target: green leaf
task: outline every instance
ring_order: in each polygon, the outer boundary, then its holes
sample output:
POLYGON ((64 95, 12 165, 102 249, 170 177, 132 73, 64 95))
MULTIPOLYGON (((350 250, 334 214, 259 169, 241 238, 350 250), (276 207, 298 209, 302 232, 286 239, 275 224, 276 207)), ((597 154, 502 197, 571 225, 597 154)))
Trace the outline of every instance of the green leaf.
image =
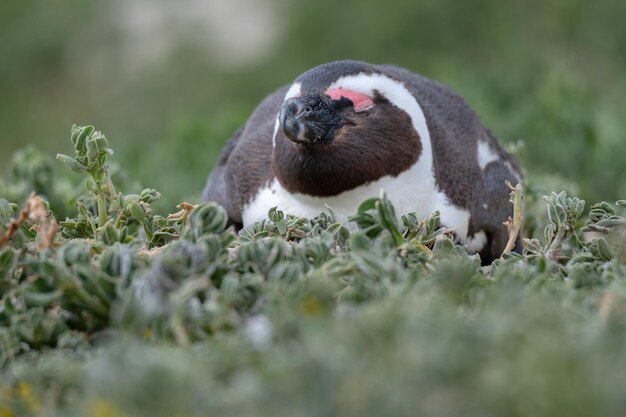
POLYGON ((3 282, 11 278, 14 272, 15 266, 16 268, 18 258, 17 253, 15 249, 9 247, 4 249, 0 253, 0 294, 7 289, 2 287, 8 287, 8 284, 3 284, 3 282))
POLYGON ((228 220, 228 216, 222 207, 214 203, 211 202, 202 204, 194 209, 189 216, 188 223, 186 226, 185 236, 189 237, 193 240, 198 238, 203 235, 213 233, 219 233, 225 230, 228 220))
POLYGON ((281 222, 285 217, 283 212, 277 209, 277 207, 272 207, 268 212, 268 217, 273 223, 277 224, 281 222))
POLYGON ((144 189, 141 193, 139 198, 141 201, 149 204, 155 202, 161 198, 161 194, 157 191, 153 189, 144 189))
POLYGON ((95 132, 91 137, 87 139, 86 143, 87 155, 88 159, 91 163, 98 162, 101 166, 103 162, 98 160, 99 157, 108 154, 108 142, 104 135, 100 132, 95 132))
POLYGON ((94 130, 94 126, 78 126, 74 125, 72 128, 72 132, 71 137, 73 145, 74 144, 77 155, 82 154, 85 150, 85 145, 87 138, 94 130))
POLYGON ((32 307, 41 307, 49 306, 54 303, 61 299, 63 292, 62 290, 56 290, 56 291, 44 293, 39 293, 27 291, 23 292, 22 296, 27 306, 32 307))
POLYGON ((75 159, 63 154, 57 154, 56 159, 64 163, 67 167, 73 171, 78 173, 83 172, 87 170, 87 167, 82 164, 75 159))
POLYGON ((350 242, 349 244, 350 248, 354 251, 359 250, 369 250, 371 246, 372 242, 371 240, 364 231, 359 231, 352 234, 350 238, 350 242))
POLYGON ((146 215, 146 211, 144 209, 139 203, 135 202, 130 202, 128 206, 128 208, 133 218, 138 221, 141 222, 145 219, 146 215))
POLYGON ((367 211, 375 209, 378 198, 375 197, 364 200, 358 207, 357 210, 357 214, 361 214, 367 212, 367 211))

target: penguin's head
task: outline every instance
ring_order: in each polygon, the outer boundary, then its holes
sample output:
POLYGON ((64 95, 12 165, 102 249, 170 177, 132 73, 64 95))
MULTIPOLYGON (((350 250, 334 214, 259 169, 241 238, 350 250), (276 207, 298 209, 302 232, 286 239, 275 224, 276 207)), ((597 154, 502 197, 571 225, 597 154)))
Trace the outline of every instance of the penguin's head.
POLYGON ((286 95, 279 114, 279 121, 281 130, 285 137, 297 144, 305 146, 329 144, 338 136, 344 134, 352 127, 358 124, 360 120, 366 120, 371 114, 377 104, 383 104, 384 99, 376 89, 370 76, 375 74, 373 66, 364 63, 352 61, 341 61, 322 65, 308 71, 297 78, 286 95), (350 75, 361 75, 360 85, 347 87, 341 84, 350 75))
POLYGON ((332 196, 388 175, 395 176, 407 169, 418 159, 422 151, 420 124, 424 116, 413 96, 402 82, 382 73, 379 67, 356 61, 338 61, 313 68, 298 77, 287 92, 278 114, 274 136, 273 169, 280 182, 290 191, 316 196, 332 196))
MULTIPOLYGON (((281 107, 279 115, 279 121, 283 134, 294 143, 304 146, 328 144, 335 138, 336 133, 346 127, 355 124, 349 108, 353 107, 354 112, 366 110, 358 107, 359 106, 345 96, 335 96, 335 98, 329 94, 312 93, 305 96, 297 96, 286 99, 281 107)), ((363 100, 373 105, 372 99, 362 94, 363 100)))

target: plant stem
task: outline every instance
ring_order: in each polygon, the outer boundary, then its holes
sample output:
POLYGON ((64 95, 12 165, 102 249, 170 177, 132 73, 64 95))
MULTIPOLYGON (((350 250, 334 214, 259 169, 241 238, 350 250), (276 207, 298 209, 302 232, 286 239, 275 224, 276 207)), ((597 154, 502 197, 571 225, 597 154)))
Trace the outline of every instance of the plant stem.
POLYGON ((103 227, 104 225, 107 221, 107 213, 106 202, 104 196, 100 194, 98 194, 96 198, 97 198, 97 203, 99 222, 99 227, 103 227))
POLYGON ((504 223, 507 227, 509 234, 509 238, 502 255, 509 252, 513 249, 520 230, 523 218, 522 215, 522 188, 519 182, 514 188, 508 180, 504 182, 511 191, 511 201, 513 204, 513 218, 509 217, 509 220, 504 223))
POLYGON ((562 244, 568 234, 567 226, 563 226, 558 229, 556 234, 554 238, 550 244, 546 252, 546 258, 553 260, 558 260, 558 256, 560 252, 562 244))

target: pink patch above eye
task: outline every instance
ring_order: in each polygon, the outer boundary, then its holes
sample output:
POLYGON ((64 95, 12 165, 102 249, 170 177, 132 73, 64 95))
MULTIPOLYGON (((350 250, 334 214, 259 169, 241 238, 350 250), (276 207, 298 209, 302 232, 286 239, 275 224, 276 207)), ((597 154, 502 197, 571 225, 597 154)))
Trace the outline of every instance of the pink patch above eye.
POLYGON ((335 88, 326 90, 326 94, 334 100, 338 100, 344 97, 350 100, 353 104, 355 111, 358 112, 366 109, 374 105, 373 101, 368 95, 360 93, 354 91, 341 88, 335 88))

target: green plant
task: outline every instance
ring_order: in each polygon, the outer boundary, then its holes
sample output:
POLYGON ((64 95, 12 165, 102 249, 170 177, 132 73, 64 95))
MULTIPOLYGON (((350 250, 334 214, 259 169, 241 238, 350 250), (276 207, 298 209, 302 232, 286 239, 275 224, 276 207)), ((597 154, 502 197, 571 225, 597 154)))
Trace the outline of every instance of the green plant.
POLYGON ((74 127, 71 134, 77 157, 59 157, 65 164, 87 176, 86 194, 65 196, 76 203, 75 214, 59 223, 59 234, 53 235, 54 216, 46 202, 36 195, 17 202, 0 199, 0 340, 0 413, 7 415, 200 415, 224 413, 243 415, 292 415, 300 410, 329 415, 433 414, 438 415, 556 415, 583 410, 588 415, 623 415, 624 354, 622 341, 626 330, 626 220, 619 210, 625 202, 594 204, 586 215, 583 201, 561 192, 545 198, 548 220, 541 238, 527 239, 524 254, 508 253, 489 266, 481 267, 479 257, 455 242, 453 233, 441 225, 438 212, 423 220, 408 212, 400 221, 385 195, 364 202, 352 218, 352 230, 340 224, 330 208, 313 219, 297 218, 274 208, 263 221, 235 233, 227 224, 227 213, 215 203, 181 204, 178 212, 168 216, 154 214, 151 205, 160 195, 150 188, 138 194, 121 194, 107 172, 108 142, 91 127, 74 127))

